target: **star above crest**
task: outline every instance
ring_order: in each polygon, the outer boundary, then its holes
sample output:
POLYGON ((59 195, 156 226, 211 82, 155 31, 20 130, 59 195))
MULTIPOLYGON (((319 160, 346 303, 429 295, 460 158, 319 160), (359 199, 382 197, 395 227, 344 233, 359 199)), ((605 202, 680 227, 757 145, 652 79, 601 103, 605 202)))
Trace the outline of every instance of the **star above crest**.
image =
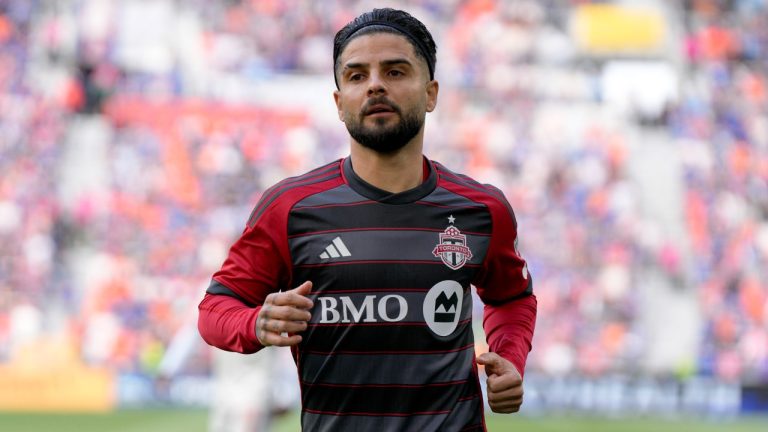
POLYGON ((455 216, 454 218, 451 214, 448 218, 449 225, 450 224, 454 224, 455 220, 455 216))

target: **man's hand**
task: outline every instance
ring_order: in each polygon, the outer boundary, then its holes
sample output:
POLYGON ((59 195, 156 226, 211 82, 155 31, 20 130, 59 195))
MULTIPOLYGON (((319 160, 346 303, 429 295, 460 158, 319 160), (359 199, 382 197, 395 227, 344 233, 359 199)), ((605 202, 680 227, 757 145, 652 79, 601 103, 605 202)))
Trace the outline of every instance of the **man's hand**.
POLYGON ((519 411, 521 405, 523 401, 523 381, 521 375, 512 363, 493 352, 484 353, 477 357, 477 363, 485 366, 487 378, 487 393, 489 405, 494 412, 501 413, 513 413, 519 411))
POLYGON ((312 282, 308 281, 289 291, 269 294, 261 308, 256 321, 256 335, 260 343, 265 346, 291 346, 299 344, 303 338, 299 335, 294 334, 305 330, 311 317, 309 310, 313 307, 313 302, 305 296, 311 292, 312 282), (293 334, 285 337, 283 333, 293 334))

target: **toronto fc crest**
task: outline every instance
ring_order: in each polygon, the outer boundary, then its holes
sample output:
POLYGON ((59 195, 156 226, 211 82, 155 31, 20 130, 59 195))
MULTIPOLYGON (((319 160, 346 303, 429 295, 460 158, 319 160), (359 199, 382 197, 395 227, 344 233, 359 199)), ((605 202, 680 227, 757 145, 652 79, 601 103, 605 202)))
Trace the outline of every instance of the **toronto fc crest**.
POLYGON ((455 220, 452 215, 449 219, 450 225, 443 232, 439 234, 439 242, 433 250, 434 257, 440 257, 444 264, 453 270, 457 270, 465 265, 472 257, 472 252, 466 245, 466 235, 462 234, 459 229, 452 225, 455 220))

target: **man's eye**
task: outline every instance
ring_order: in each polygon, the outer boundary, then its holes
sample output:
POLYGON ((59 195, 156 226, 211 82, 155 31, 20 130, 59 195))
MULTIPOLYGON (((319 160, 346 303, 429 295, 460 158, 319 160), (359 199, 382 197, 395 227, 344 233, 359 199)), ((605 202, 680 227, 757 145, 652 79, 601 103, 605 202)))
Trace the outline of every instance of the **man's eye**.
POLYGON ((402 71, 398 70, 390 70, 389 73, 392 76, 401 76, 405 74, 402 71))
POLYGON ((357 73, 350 75, 348 79, 350 80, 348 81, 357 81, 362 79, 363 75, 358 73, 357 73))

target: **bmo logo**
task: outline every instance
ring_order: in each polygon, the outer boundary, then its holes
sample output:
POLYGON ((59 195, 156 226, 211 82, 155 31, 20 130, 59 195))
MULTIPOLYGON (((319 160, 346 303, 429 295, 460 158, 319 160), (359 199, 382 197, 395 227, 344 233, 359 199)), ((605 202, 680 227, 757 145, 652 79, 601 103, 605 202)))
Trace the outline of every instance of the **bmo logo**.
POLYGON ((447 336, 454 332, 458 324, 459 318, 462 308, 463 291, 462 287, 458 282, 451 280, 446 280, 438 283, 432 287, 424 298, 423 307, 423 312, 424 318, 427 324, 432 331, 439 336, 447 336))
POLYGON ((338 298, 332 297, 318 297, 320 304, 320 323, 378 322, 380 321, 391 322, 403 321, 408 313, 408 303, 404 297, 397 295, 387 295, 379 298, 375 295, 366 295, 359 304, 355 304, 351 297, 343 296, 338 298))
POLYGON ((333 296, 318 296, 312 321, 321 324, 341 324, 392 322, 425 322, 433 333, 439 336, 447 336, 453 333, 457 327, 462 308, 464 293, 462 286, 457 281, 447 280, 436 284, 427 292, 409 292, 383 295, 354 293, 349 295, 333 296))

